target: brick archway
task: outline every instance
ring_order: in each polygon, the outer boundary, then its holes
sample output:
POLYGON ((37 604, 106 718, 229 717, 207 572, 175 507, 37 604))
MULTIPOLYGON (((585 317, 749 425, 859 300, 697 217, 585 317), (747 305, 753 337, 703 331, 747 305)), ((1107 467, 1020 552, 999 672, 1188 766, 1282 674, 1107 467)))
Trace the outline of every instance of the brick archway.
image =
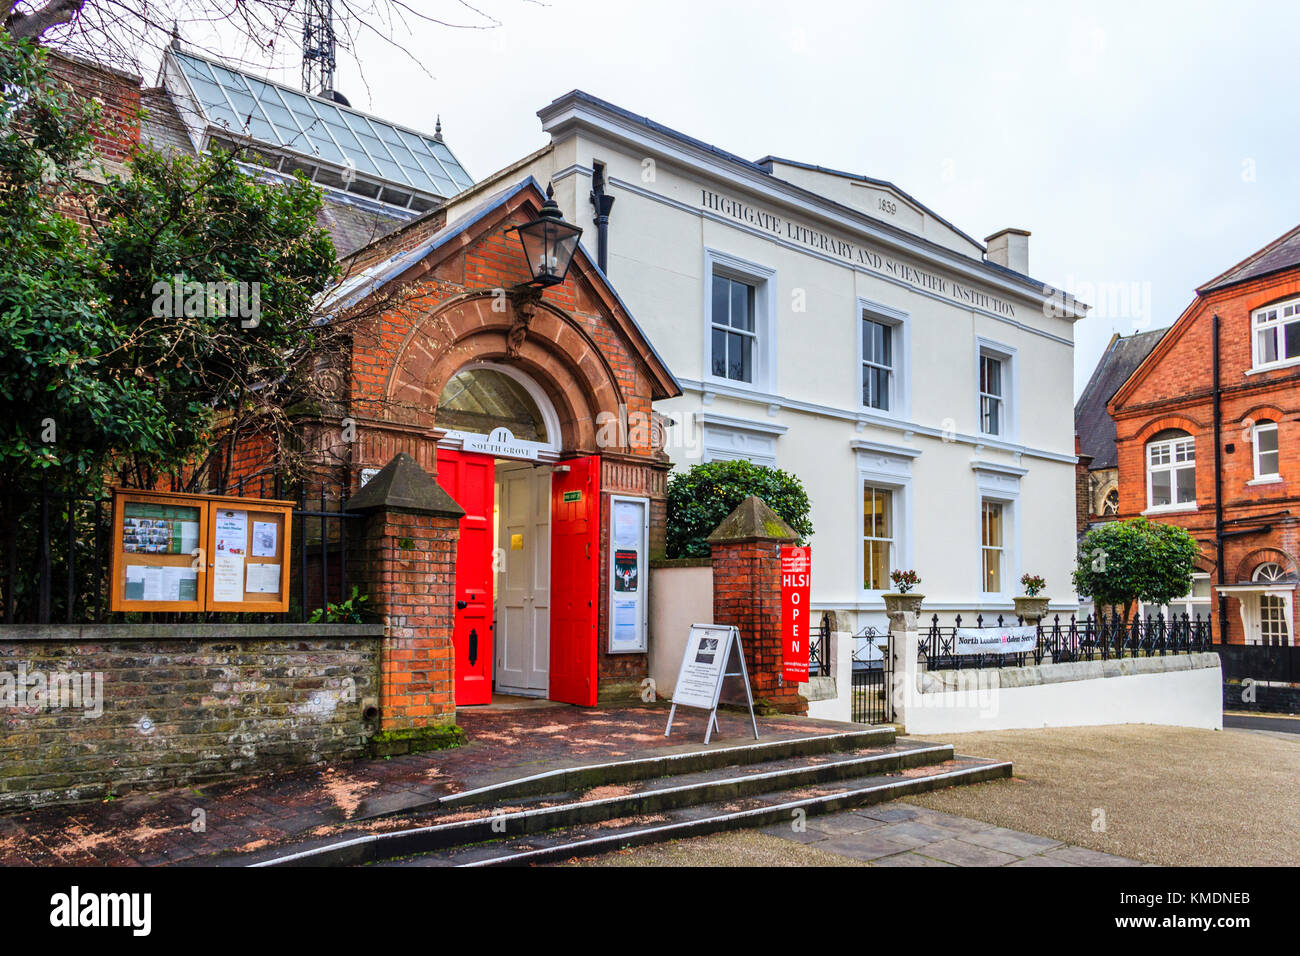
POLYGON ((436 428, 435 411, 444 386, 459 369, 472 362, 504 363, 529 375, 547 395, 560 421, 561 445, 565 452, 597 453, 597 416, 604 412, 617 416, 627 397, 602 349, 582 324, 545 300, 523 308, 489 290, 451 299, 417 323, 402 344, 385 383, 389 418, 404 424, 436 428))
POLYGON ((1294 558, 1283 550, 1271 547, 1265 547, 1253 551, 1244 556, 1237 564, 1235 580, 1240 582, 1251 581, 1255 570, 1262 564, 1275 562, 1291 574, 1297 574, 1300 566, 1294 558))

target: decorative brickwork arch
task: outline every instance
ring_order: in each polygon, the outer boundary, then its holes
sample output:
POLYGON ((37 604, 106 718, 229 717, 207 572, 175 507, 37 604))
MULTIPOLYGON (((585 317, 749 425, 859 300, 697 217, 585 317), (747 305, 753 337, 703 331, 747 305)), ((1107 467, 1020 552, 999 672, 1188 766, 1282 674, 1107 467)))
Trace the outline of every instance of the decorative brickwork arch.
POLYGON ((1204 432, 1205 426, 1190 418, 1179 415, 1164 415, 1151 420, 1143 425, 1134 436, 1136 440, 1144 445, 1152 436, 1169 429, 1175 429, 1187 432, 1191 436, 1195 438, 1204 432))
POLYGON ((1253 551, 1244 556, 1237 564, 1235 581, 1245 582, 1254 580, 1254 573, 1260 565, 1270 563, 1277 564, 1290 574, 1295 575, 1300 567, 1295 558, 1281 549, 1270 547, 1265 547, 1253 551))
POLYGON ((546 301, 521 306, 490 292, 475 292, 449 300, 416 324, 403 342, 385 384, 389 418, 409 425, 436 427, 435 412, 443 388, 455 373, 470 362, 504 363, 530 376, 548 396, 560 420, 561 443, 566 452, 597 453, 597 416, 604 412, 617 416, 627 398, 605 354, 581 323, 546 301))

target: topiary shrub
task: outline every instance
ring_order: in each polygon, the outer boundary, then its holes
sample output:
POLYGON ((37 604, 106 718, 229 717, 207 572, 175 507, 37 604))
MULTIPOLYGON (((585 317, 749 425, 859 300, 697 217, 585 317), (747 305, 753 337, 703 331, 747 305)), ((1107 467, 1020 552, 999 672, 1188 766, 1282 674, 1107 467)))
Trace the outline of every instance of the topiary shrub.
POLYGON ((805 544, 814 531, 809 515, 810 502, 800 480, 795 476, 779 469, 754 464, 743 459, 699 464, 671 476, 668 482, 666 548, 669 558, 706 557, 711 553, 706 539, 727 516, 748 496, 757 495, 800 536, 800 544, 805 544))

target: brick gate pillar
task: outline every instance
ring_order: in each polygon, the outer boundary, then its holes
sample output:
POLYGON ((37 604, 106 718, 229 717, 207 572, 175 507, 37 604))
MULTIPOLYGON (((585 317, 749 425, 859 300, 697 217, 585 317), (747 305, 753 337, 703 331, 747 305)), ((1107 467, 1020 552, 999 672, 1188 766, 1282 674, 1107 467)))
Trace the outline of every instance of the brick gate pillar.
POLYGON ((713 572, 713 623, 738 626, 742 640, 756 708, 776 712, 807 714, 807 700, 798 693, 798 683, 783 681, 781 673, 782 650, 781 629, 780 546, 798 543, 798 535, 757 496, 748 497, 709 535, 713 572))
POLYGON ((396 735, 410 745, 388 753, 446 745, 445 735, 433 731, 455 723, 453 630, 456 550, 463 510, 411 456, 400 452, 348 502, 349 511, 367 514, 361 545, 362 579, 368 583, 371 605, 385 625, 381 669, 381 736, 396 735), (429 729, 429 740, 422 742, 420 730, 429 729))

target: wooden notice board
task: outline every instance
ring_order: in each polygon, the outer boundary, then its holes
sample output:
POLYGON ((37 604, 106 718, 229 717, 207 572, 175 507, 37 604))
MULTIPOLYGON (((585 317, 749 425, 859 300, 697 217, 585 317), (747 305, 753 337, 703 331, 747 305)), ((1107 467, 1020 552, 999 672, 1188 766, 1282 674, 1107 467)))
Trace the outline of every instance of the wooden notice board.
POLYGON ((187 611, 284 612, 288 610, 288 557, 291 552, 292 501, 130 490, 113 488, 111 611, 187 611))

